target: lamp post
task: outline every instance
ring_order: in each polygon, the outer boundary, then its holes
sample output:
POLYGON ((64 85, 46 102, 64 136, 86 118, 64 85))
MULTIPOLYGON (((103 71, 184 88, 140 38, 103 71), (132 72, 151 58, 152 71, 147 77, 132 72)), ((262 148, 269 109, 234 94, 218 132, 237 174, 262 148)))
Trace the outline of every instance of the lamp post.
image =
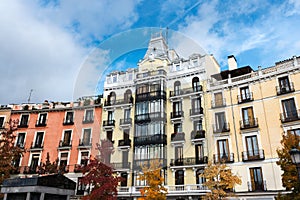
POLYGON ((297 172, 298 178, 298 182, 300 182, 300 150, 299 150, 296 148, 292 148, 289 153, 290 153, 291 159, 292 159, 292 163, 296 165, 297 172))

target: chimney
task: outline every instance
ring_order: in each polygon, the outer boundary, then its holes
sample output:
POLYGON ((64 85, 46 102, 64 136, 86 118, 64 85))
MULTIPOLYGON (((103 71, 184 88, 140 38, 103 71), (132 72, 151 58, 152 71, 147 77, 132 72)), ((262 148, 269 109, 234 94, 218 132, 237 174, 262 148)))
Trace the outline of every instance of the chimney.
POLYGON ((228 70, 232 70, 237 69, 237 62, 235 57, 233 56, 235 55, 231 55, 229 56, 228 57, 228 70))

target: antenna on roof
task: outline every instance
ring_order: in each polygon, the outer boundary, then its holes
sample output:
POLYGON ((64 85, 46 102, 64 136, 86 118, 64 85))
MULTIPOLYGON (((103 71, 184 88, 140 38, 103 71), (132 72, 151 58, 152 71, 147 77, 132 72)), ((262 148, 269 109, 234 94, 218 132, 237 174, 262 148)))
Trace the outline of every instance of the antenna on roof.
POLYGON ((28 103, 30 103, 31 97, 33 90, 34 89, 31 89, 29 95, 28 99, 28 103))

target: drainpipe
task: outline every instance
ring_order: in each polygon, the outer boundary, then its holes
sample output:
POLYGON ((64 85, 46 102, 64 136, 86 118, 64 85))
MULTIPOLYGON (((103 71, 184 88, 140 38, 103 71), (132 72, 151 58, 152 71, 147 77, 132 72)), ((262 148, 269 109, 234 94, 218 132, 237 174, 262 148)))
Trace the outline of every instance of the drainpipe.
MULTIPOLYGON (((236 146, 237 156, 238 162, 240 162, 240 159, 239 154, 240 154, 238 145, 237 134, 236 128, 235 117, 233 107, 232 92, 232 86, 229 86, 230 93, 230 97, 231 109, 233 121, 234 133, 236 146)), ((228 74, 228 84, 231 84, 231 74, 228 74)))

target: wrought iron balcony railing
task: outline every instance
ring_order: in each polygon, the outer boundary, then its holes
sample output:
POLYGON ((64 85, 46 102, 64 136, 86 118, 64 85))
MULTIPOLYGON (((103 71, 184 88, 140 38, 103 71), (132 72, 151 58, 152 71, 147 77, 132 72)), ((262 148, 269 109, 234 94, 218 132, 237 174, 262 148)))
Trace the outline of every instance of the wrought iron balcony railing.
POLYGON ((92 144, 92 138, 88 139, 80 139, 79 141, 79 145, 77 146, 82 147, 91 146, 92 144))
POLYGON ((264 160, 265 158, 264 150, 262 149, 258 149, 260 150, 243 151, 242 154, 242 159, 244 162, 249 161, 264 160))
POLYGON ((300 119, 300 110, 294 110, 290 112, 281 113, 280 116, 280 118, 282 123, 288 122, 295 121, 300 119))
POLYGON ((254 100, 253 95, 253 93, 251 92, 241 95, 239 95, 237 96, 238 102, 239 104, 252 101, 254 100))
POLYGON ((177 133, 172 133, 171 136, 171 142, 181 141, 185 141, 185 133, 184 132, 181 132, 177 133))
POLYGON ((205 130, 193 130, 191 133, 191 140, 195 140, 205 138, 205 130))
POLYGON ((126 140, 122 139, 124 140, 119 140, 118 142, 118 146, 121 147, 129 146, 130 148, 131 144, 131 140, 129 139, 124 139, 126 140))
POLYGON ((234 154, 232 153, 228 154, 214 154, 213 157, 214 163, 223 163, 221 162, 228 163, 233 163, 234 161, 234 154))
POLYGON ((134 145, 137 146, 145 145, 158 144, 167 144, 167 136, 162 134, 157 134, 153 135, 145 136, 134 137, 134 145))
POLYGON ((290 82, 289 85, 281 86, 276 86, 277 95, 280 95, 294 92, 295 91, 293 82, 290 82))
POLYGON ((223 99, 217 100, 212 100, 211 103, 211 107, 213 108, 217 108, 226 106, 226 100, 224 97, 223 99))
POLYGON ((219 124, 221 125, 215 124, 213 126, 213 131, 214 133, 218 133, 229 132, 230 131, 230 127, 229 123, 224 122, 226 123, 222 124, 219 124))
POLYGON ((174 111, 176 112, 171 112, 171 119, 174 119, 184 117, 184 111, 174 111))
POLYGON ((120 119, 120 126, 122 126, 131 125, 132 123, 132 118, 123 118, 125 119, 120 119))
POLYGON ((201 106, 200 108, 196 108, 190 109, 190 116, 200 115, 203 114, 203 109, 201 106))
POLYGON ((160 99, 166 100, 166 92, 161 90, 157 90, 159 91, 154 91, 138 94, 136 94, 136 102, 146 101, 160 99))
POLYGON ((72 140, 64 141, 65 140, 60 140, 59 145, 59 147, 71 147, 72 145, 72 140))
POLYGON ((105 127, 114 127, 115 125, 115 120, 103 120, 103 122, 102 126, 105 127))
POLYGON ((194 87, 188 88, 186 88, 173 91, 170 91, 170 97, 174 97, 184 95, 195 93, 198 93, 203 91, 202 88, 202 87, 200 84, 199 86, 192 88, 194 87))
POLYGON ((267 189, 266 180, 263 180, 259 181, 249 181, 247 182, 248 186, 248 191, 250 192, 254 192, 267 191, 267 189))
POLYGON ((240 120, 240 129, 243 129, 254 128, 258 127, 258 119, 256 118, 251 118, 253 119, 248 119, 240 120))
POLYGON ((166 113, 162 112, 155 112, 151 113, 147 113, 135 115, 135 122, 138 123, 143 123, 153 121, 166 120, 166 113))
POLYGON ((194 157, 190 157, 178 159, 171 159, 170 166, 186 166, 190 165, 207 164, 208 162, 208 158, 207 156, 203 156, 198 158, 194 157))

